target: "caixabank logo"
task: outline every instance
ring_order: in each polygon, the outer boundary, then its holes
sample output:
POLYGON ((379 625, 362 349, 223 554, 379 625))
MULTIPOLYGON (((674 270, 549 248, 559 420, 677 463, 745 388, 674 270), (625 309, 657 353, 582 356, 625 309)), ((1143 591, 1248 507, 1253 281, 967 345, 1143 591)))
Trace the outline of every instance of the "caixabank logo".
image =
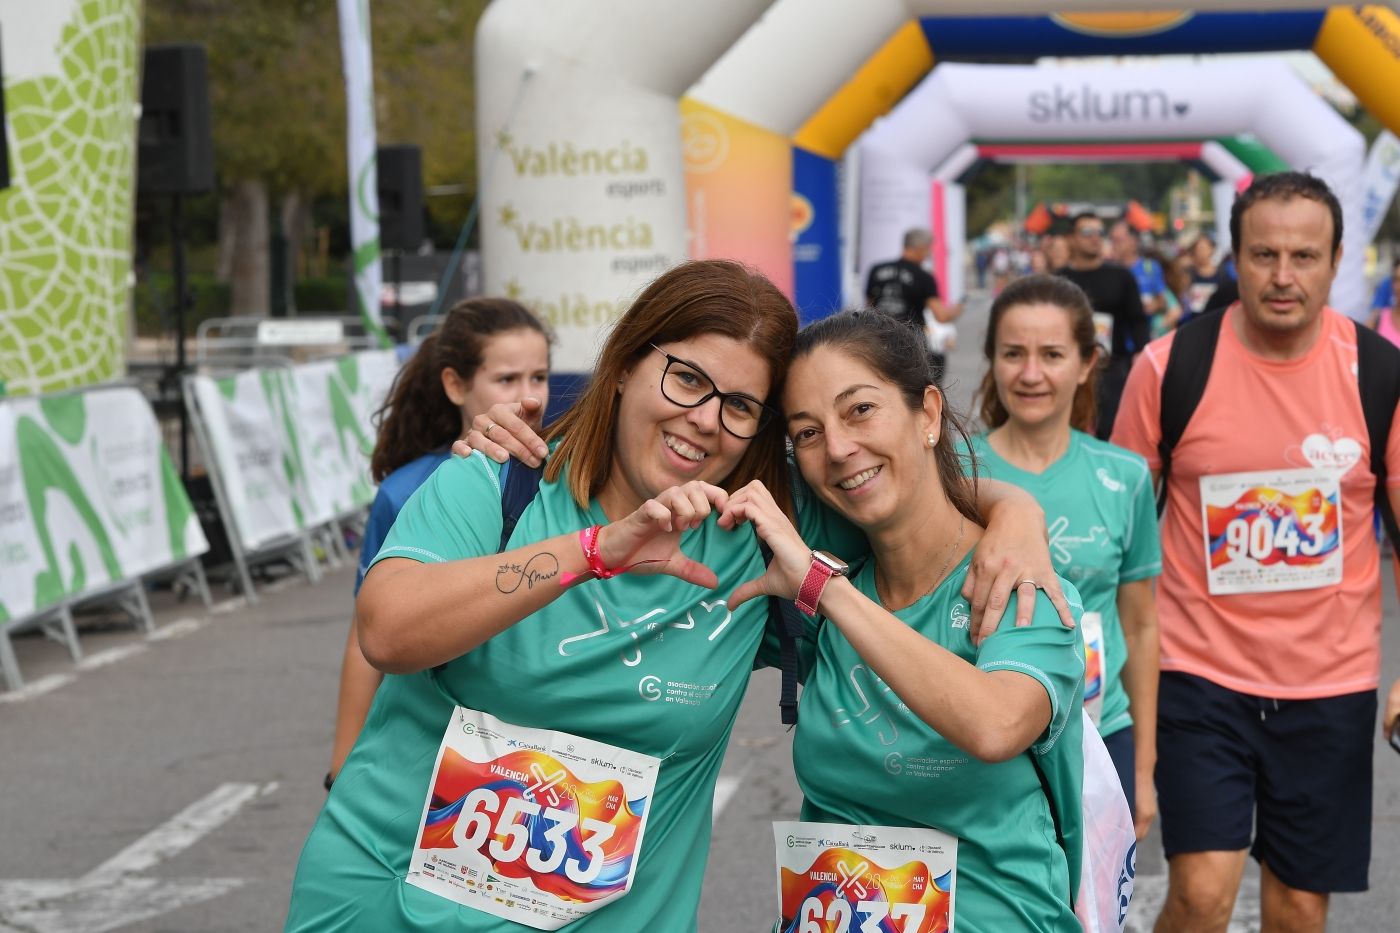
POLYGON ((1029 93, 1027 115, 1032 122, 1043 124, 1111 124, 1138 123, 1158 125, 1175 120, 1183 120, 1189 116, 1191 109, 1190 101, 1172 98, 1165 90, 1158 88, 1113 89, 1096 87, 1086 82, 1078 85, 1055 82, 1050 88, 1037 90, 1029 93))

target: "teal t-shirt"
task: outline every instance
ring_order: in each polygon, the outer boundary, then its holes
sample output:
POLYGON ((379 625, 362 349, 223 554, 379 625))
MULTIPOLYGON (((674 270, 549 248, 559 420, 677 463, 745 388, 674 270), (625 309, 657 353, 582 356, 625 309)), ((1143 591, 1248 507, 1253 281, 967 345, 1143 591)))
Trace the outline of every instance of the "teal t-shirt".
POLYGON ((993 450, 984 433, 971 439, 980 475, 1020 487, 1034 496, 1046 514, 1052 560, 1059 575, 1071 581, 1082 595, 1085 611, 1100 613, 1105 651, 1103 697, 1099 723, 1100 735, 1110 735, 1132 725, 1128 698, 1121 675, 1128 653, 1116 600, 1120 584, 1159 576, 1162 560, 1151 474, 1143 457, 1078 431, 1072 431, 1069 447, 1061 457, 1038 475, 1009 464, 993 450))
MULTIPOLYGON (((934 592, 894 615, 919 633, 985 671, 1014 670, 1037 680, 1050 696, 1051 722, 1029 752, 996 764, 982 763, 952 744, 912 713, 865 664, 834 624, 823 623, 818 636, 817 659, 803 692, 792 756, 803 795, 802 819, 809 821, 935 828, 959 837, 954 920, 959 933, 1080 930, 1070 905, 1071 878, 1078 882, 1081 845, 1083 647, 1077 631, 1064 627, 1048 598, 1039 593, 1030 626, 1003 625, 977 649, 970 640, 970 607, 960 594, 971 561, 968 556, 934 592), (1065 849, 1057 841, 1052 805, 1043 791, 1032 754, 1044 770, 1065 837, 1065 849)), ((864 595, 876 600, 872 563, 867 562, 852 579, 864 595)), ((1061 584, 1077 614, 1080 600, 1072 585, 1061 584)))
MULTIPOLYGON (((516 725, 560 730, 662 758, 632 889, 627 895, 567 927, 577 933, 693 929, 711 832, 711 804, 726 745, 765 629, 766 600, 754 599, 730 613, 723 601, 738 584, 763 572, 752 528, 722 531, 713 518, 682 535, 683 550, 715 571, 721 584, 713 593, 665 575, 629 576, 580 583, 549 605, 435 672, 386 676, 358 741, 339 776, 302 853, 292 897, 288 930, 453 930, 490 933, 531 929, 457 904, 404 882, 437 752, 454 702, 516 725)), ((424 562, 447 562, 497 552, 501 528, 498 465, 477 454, 443 464, 404 507, 378 557, 405 557, 424 562)), ((595 503, 581 510, 563 483, 543 482, 513 533, 512 542, 535 541, 607 521, 595 503)))

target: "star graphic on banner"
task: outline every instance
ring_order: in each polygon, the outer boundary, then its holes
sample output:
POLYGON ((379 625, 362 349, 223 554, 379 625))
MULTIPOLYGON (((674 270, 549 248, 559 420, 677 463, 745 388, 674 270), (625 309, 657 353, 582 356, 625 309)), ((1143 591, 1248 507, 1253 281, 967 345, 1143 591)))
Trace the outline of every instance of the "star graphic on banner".
POLYGON ((498 148, 505 149, 509 147, 513 141, 512 135, 506 130, 502 128, 496 135, 496 141, 498 148))
POLYGON ((521 285, 513 277, 505 284, 505 292, 507 297, 512 300, 519 300, 523 295, 524 291, 521 285))
POLYGON ((500 209, 500 223, 505 226, 511 226, 519 219, 519 215, 511 204, 508 203, 500 209))

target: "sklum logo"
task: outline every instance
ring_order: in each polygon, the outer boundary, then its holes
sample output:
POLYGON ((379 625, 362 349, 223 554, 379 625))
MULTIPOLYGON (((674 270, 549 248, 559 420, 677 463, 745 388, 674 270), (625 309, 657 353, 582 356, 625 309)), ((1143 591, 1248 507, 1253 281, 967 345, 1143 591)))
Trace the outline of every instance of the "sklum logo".
POLYGON ((1028 99, 1028 115, 1030 120, 1039 123, 1139 122, 1166 121, 1187 116, 1191 109, 1188 101, 1172 101, 1164 90, 1098 90, 1088 84, 1077 87, 1067 87, 1057 83, 1051 89, 1032 92, 1028 99))

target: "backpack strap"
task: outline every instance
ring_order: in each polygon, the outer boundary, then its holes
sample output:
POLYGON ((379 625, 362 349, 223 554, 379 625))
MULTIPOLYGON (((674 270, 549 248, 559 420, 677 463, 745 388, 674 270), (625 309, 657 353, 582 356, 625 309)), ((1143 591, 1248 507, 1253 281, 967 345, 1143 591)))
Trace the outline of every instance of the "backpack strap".
POLYGON ((502 520, 502 532, 498 551, 504 551, 523 512, 536 495, 541 481, 543 466, 532 468, 512 457, 502 467, 500 478, 502 486, 501 508, 502 520))
POLYGON ((1226 308, 1194 316, 1189 322, 1179 327, 1173 339, 1160 389, 1160 436, 1158 451, 1161 466, 1156 510, 1160 518, 1166 506, 1166 493, 1172 453, 1205 392, 1226 308))
MULTIPOLYGON (((801 674, 798 641, 805 633, 805 623, 801 614, 792 602, 775 596, 768 596, 768 624, 778 632, 780 643, 781 688, 779 705, 782 724, 791 726, 797 724, 798 684, 801 674)), ((758 542, 765 566, 771 563, 773 556, 771 549, 759 537, 758 542)))
POLYGON ((1386 459, 1391 423, 1400 400, 1400 349, 1361 323, 1354 321, 1357 337, 1358 365, 1358 384, 1370 445, 1370 468, 1375 477, 1375 506, 1392 543, 1400 552, 1400 525, 1392 508, 1386 486, 1388 473, 1386 459))

